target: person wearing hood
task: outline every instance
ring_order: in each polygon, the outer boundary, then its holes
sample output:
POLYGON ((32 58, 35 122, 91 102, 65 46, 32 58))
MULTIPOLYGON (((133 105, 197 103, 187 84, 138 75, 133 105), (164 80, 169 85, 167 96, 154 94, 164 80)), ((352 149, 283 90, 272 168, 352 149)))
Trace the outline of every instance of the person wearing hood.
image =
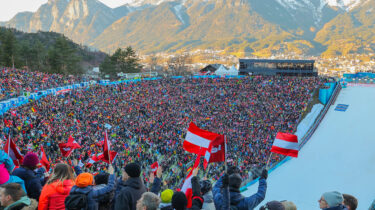
POLYGON ((230 202, 230 206, 236 207, 239 210, 244 210, 253 209, 261 203, 265 198, 267 186, 266 180, 268 176, 268 171, 264 168, 260 176, 259 183, 258 192, 253 195, 248 197, 244 197, 240 192, 240 187, 242 183, 242 179, 239 173, 237 172, 230 173, 228 169, 229 175, 225 174, 221 177, 219 179, 215 185, 213 189, 214 202, 216 209, 223 209, 227 208, 227 203, 230 202), (223 188, 223 178, 226 177, 227 181, 225 181, 224 185, 230 185, 229 186, 229 196, 226 196, 225 195, 224 190, 228 188, 225 186, 223 188), (230 201, 227 201, 228 197, 230 201))
POLYGON ((38 206, 38 202, 34 199, 30 199, 26 194, 22 188, 20 184, 14 183, 9 183, 11 184, 7 184, 0 187, 0 202, 1 206, 0 209, 3 210, 36 210, 38 206))
POLYGON ((12 174, 13 175, 17 176, 23 180, 24 180, 25 184, 26 190, 28 197, 38 200, 42 189, 42 185, 40 177, 38 177, 35 171, 39 162, 39 158, 38 158, 37 154, 30 152, 24 157, 21 167, 14 170, 12 174))
POLYGON ((39 200, 39 204, 38 209, 41 210, 65 210, 65 199, 69 194, 71 189, 74 185, 74 179, 73 170, 68 164, 58 163, 55 167, 51 176, 42 190, 39 200))
POLYGON ((318 199, 320 209, 327 210, 348 210, 344 204, 343 206, 344 199, 342 194, 336 191, 330 191, 332 192, 327 192, 323 194, 319 200, 318 199))
POLYGON ((24 191, 27 192, 25 186, 24 181, 20 178, 17 176, 10 175, 13 170, 15 167, 14 163, 13 162, 9 156, 2 150, 0 150, 0 186, 11 183, 16 183, 20 184, 24 191))
POLYGON ((72 187, 71 192, 70 190, 70 195, 77 194, 86 194, 87 196, 87 210, 98 210, 99 208, 99 201, 108 193, 115 190, 115 179, 114 170, 111 164, 108 169, 108 173, 110 174, 107 186, 103 184, 99 185, 93 186, 95 184, 93 175, 89 173, 82 173, 76 177, 76 185, 72 187))
POLYGON ((129 163, 123 168, 122 173, 122 179, 120 185, 120 190, 116 196, 114 209, 117 210, 136 210, 136 206, 137 202, 141 197, 143 193, 147 191, 145 186, 143 182, 140 177, 141 172, 141 168, 139 164, 135 163, 129 163))

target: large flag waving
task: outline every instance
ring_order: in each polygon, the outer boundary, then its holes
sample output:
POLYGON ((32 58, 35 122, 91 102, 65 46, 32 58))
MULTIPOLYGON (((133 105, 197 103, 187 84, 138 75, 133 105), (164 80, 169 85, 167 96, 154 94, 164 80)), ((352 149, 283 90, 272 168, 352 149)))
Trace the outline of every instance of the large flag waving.
POLYGON ((199 153, 192 169, 190 171, 184 182, 183 187, 182 185, 181 191, 184 192, 188 201, 188 203, 187 208, 191 208, 192 204, 192 186, 191 181, 194 169, 196 169, 199 165, 201 156, 199 153))
POLYGON ((45 165, 46 170, 49 171, 50 169, 50 164, 46 156, 43 146, 41 146, 41 158, 40 162, 44 167, 45 165))
POLYGON ((6 141, 4 149, 5 153, 6 153, 11 157, 13 161, 16 166, 20 166, 22 164, 23 158, 23 157, 17 146, 14 142, 15 141, 11 140, 10 135, 9 135, 6 141))
POLYGON ((206 151, 207 149, 208 151, 211 141, 212 141, 221 136, 221 135, 204 130, 203 130, 198 127, 192 122, 191 122, 188 129, 185 139, 183 143, 183 148, 187 151, 195 154, 199 154, 204 155, 206 151))
POLYGON ((225 160, 225 144, 224 137, 225 136, 221 135, 214 140, 211 143, 208 150, 206 151, 204 161, 204 168, 205 170, 208 164, 208 163, 217 162, 224 162, 225 160))
POLYGON ((287 133, 284 133, 278 132, 276 136, 275 140, 272 146, 271 151, 272 152, 288 156, 294 157, 298 157, 299 144, 298 143, 298 137, 295 135, 287 133))

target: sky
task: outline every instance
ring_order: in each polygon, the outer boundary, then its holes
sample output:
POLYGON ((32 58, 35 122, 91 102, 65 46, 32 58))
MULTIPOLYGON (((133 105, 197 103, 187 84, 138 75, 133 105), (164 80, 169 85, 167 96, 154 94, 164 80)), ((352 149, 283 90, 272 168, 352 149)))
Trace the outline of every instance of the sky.
MULTIPOLYGON (((10 20, 13 16, 20 12, 29 11, 35 12, 42 4, 47 3, 47 0, 0 0, 0 21, 6 21, 10 20)), ((130 1, 128 0, 98 0, 100 1, 112 8, 120 6, 130 1)))

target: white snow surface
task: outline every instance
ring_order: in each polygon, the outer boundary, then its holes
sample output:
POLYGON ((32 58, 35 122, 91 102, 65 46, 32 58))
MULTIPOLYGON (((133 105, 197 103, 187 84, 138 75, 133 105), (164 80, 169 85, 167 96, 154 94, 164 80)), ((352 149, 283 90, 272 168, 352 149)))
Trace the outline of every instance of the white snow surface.
POLYGON ((174 10, 176 15, 182 24, 185 24, 185 22, 182 16, 182 12, 183 6, 182 4, 177 4, 179 5, 174 6, 174 10))
MULTIPOLYGON (((265 200, 256 209, 263 204, 269 201, 276 200, 288 200, 294 202, 298 209, 310 210, 319 208, 318 200, 324 192, 336 190, 342 193, 346 193, 355 196, 358 200, 358 209, 367 209, 375 198, 375 184, 374 180, 375 170, 374 164, 375 160, 375 154, 374 150, 375 142, 374 128, 375 114, 375 87, 350 87, 342 89, 334 105, 330 107, 328 112, 311 138, 301 150, 298 158, 291 159, 269 174, 267 181, 268 187, 265 200), (334 111, 337 104, 347 104, 349 106, 346 112, 334 111)), ((242 194, 248 196, 256 193, 259 183, 255 183, 242 194)))

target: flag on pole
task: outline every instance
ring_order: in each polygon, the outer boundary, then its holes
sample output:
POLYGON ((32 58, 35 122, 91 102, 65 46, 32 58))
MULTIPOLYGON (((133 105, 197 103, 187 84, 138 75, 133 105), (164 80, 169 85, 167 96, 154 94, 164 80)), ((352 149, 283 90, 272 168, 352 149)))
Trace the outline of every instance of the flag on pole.
POLYGON ((225 160, 225 155, 226 149, 225 144, 224 137, 225 136, 221 135, 214 140, 211 143, 208 150, 206 151, 204 160, 204 164, 203 165, 205 170, 207 167, 208 163, 217 162, 224 162, 225 160))
POLYGON ((298 137, 295 135, 287 133, 278 132, 275 139, 271 149, 271 152, 293 157, 298 157, 299 144, 298 143, 298 137))
POLYGON ((50 169, 50 163, 47 158, 44 150, 43 146, 41 146, 41 158, 40 162, 46 169, 48 172, 50 169))
POLYGON ((189 173, 185 180, 183 185, 181 189, 182 192, 184 192, 188 201, 188 203, 187 208, 191 208, 192 204, 192 187, 191 180, 193 176, 192 176, 194 169, 195 169, 199 166, 201 155, 200 153, 199 153, 196 160, 194 165, 192 169, 189 173))
POLYGON ((185 139, 183 143, 183 148, 187 151, 195 154, 199 154, 201 151, 201 155, 204 155, 206 151, 209 147, 211 142, 220 136, 219 134, 213 133, 209 131, 203 130, 198 127, 192 122, 191 122, 188 129, 185 139))
POLYGON ((104 156, 103 161, 108 163, 111 162, 112 164, 111 158, 112 158, 110 154, 110 140, 109 142, 107 131, 105 131, 104 138, 103 153, 104 156))
MULTIPOLYGON (((109 152, 110 156, 111 164, 112 164, 117 156, 117 152, 113 151, 111 151, 109 152)), ((98 159, 101 160, 106 163, 109 164, 109 160, 104 157, 105 155, 105 153, 100 153, 102 154, 98 156, 98 159)))
MULTIPOLYGON (((90 168, 94 163, 100 160, 97 154, 94 155, 90 157, 88 162, 86 164, 86 168, 90 168)), ((103 155, 101 154, 103 153, 99 154, 99 155, 103 155)))
POLYGON ((151 165, 151 170, 154 174, 155 176, 159 167, 159 165, 157 161, 155 162, 151 165))
POLYGON ((68 143, 62 143, 58 144, 58 145, 63 156, 64 157, 69 157, 74 150, 74 149, 81 148, 81 146, 75 141, 71 135, 70 136, 68 140, 68 143))
POLYGON ((20 166, 22 164, 23 158, 23 157, 19 149, 16 144, 15 144, 13 140, 11 140, 10 135, 9 135, 5 144, 4 150, 10 157, 13 161, 16 166, 20 166))

